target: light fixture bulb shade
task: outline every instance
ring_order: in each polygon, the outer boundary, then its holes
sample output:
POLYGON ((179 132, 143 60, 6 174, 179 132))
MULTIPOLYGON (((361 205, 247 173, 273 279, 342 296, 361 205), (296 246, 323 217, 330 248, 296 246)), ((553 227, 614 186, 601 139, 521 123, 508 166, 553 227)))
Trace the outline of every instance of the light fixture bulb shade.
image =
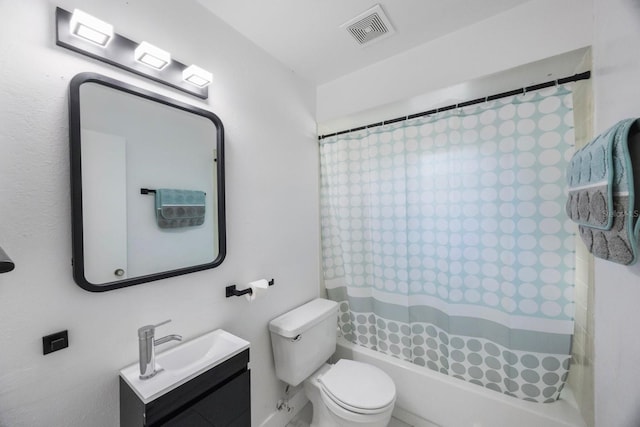
POLYGON ((192 65, 183 70, 183 79, 188 82, 194 85, 202 88, 208 86, 212 82, 213 74, 195 65, 192 65))
POLYGON ((134 55, 136 60, 152 68, 159 70, 164 69, 171 61, 171 57, 170 53, 151 44, 143 40, 135 50, 134 55))
POLYGON ((112 25, 93 16, 79 9, 75 9, 69 22, 69 29, 71 34, 75 36, 83 39, 104 48, 113 38, 114 33, 112 25))

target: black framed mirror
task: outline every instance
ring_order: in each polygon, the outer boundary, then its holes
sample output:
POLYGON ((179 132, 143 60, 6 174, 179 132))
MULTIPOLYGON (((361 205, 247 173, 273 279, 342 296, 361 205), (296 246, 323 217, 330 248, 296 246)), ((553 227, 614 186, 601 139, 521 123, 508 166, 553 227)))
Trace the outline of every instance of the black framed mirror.
POLYGON ((95 73, 82 73, 75 76, 70 83, 70 135, 73 275, 76 284, 89 291, 101 292, 216 267, 223 261, 226 253, 224 172, 224 130, 221 120, 213 113, 95 73))

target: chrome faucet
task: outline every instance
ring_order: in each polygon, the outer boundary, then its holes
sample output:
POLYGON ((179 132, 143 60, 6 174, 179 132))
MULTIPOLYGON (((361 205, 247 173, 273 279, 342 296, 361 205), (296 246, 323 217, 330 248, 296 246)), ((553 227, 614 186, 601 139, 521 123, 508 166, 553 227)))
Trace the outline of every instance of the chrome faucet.
POLYGON ((155 346, 171 341, 182 341, 182 336, 174 334, 163 337, 156 340, 154 338, 155 332, 155 328, 170 322, 170 319, 155 325, 147 325, 138 329, 139 345, 139 355, 140 379, 144 380, 152 377, 162 370, 156 370, 155 363, 155 346))

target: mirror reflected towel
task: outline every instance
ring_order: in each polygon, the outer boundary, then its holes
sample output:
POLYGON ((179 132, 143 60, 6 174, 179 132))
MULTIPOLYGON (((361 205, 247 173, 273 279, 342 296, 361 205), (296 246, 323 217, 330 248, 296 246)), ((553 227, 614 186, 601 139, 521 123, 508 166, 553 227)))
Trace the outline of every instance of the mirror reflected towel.
POLYGON ((155 192, 155 203, 157 224, 161 228, 173 228, 188 227, 202 225, 205 219, 205 201, 206 193, 202 191, 185 190, 177 189, 157 189, 155 192))

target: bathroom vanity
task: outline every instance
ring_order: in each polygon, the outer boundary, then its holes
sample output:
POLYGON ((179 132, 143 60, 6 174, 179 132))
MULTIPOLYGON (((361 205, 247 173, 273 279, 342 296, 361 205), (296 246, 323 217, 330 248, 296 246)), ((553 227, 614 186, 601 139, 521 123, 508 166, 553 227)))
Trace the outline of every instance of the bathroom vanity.
POLYGON ((153 427, 157 426, 176 427, 250 427, 251 423, 249 352, 249 343, 222 330, 217 330, 157 355, 158 375, 143 381, 139 377, 139 364, 132 365, 120 371, 120 427, 153 427), (192 354, 200 354, 197 359, 193 359, 192 354), (227 351, 231 344, 233 349, 227 351))

